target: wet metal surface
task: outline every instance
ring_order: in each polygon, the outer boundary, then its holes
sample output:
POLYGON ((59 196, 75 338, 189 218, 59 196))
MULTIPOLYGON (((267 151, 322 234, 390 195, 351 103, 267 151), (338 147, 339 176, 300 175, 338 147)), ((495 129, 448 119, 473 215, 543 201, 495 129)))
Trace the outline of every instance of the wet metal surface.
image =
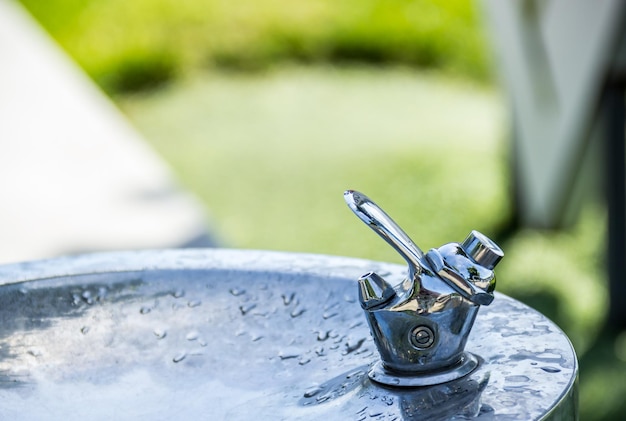
POLYGON ((324 419, 385 420, 426 419, 430 420, 459 419, 500 420, 571 419, 576 407, 577 362, 569 341, 553 323, 526 306, 499 293, 491 306, 481 308, 465 349, 480 358, 479 368, 459 380, 430 387, 395 389, 373 384, 366 374, 378 357, 359 303, 356 278, 372 269, 391 280, 403 280, 405 267, 355 259, 284 253, 223 250, 188 250, 101 254, 0 267, 0 337, 0 419, 25 420, 58 419, 324 419))

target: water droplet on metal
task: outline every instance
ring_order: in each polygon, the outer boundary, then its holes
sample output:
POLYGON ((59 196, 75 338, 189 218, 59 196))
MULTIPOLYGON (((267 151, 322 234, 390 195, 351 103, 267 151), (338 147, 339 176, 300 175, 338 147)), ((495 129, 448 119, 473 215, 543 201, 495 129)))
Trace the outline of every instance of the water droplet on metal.
POLYGON ((295 293, 291 293, 290 295, 284 294, 281 295, 284 305, 287 306, 291 304, 295 297, 295 293))
POLYGON ((299 365, 304 365, 308 364, 311 360, 310 358, 301 358, 299 361, 299 365))
POLYGON ((291 317, 294 318, 301 316, 306 310, 307 309, 301 308, 296 308, 298 309, 294 309, 290 314, 291 317))
POLYGON ((90 291, 87 290, 82 293, 82 297, 85 302, 90 305, 93 304, 93 299, 90 291))
POLYGON ((351 353, 359 349, 366 339, 362 338, 355 342, 350 341, 346 343, 346 349, 344 353, 344 355, 350 354, 351 353))
POLYGON ((555 367, 545 366, 541 366, 543 367, 539 367, 544 371, 550 373, 557 373, 561 371, 561 369, 555 367))
POLYGON ((315 350, 316 355, 321 357, 326 355, 325 349, 322 347, 317 347, 315 350))
POLYGON ((185 294, 184 290, 180 289, 178 289, 171 293, 174 298, 180 298, 184 296, 185 294))
POLYGON ((481 405, 479 415, 482 414, 492 413, 495 412, 495 409, 489 405, 487 404, 482 404, 482 407, 481 405))
POLYGON ((194 301, 189 301, 187 305, 191 308, 197 307, 201 305, 201 301, 199 300, 192 300, 194 301))
POLYGON ((279 357, 281 360, 285 360, 292 359, 299 357, 299 354, 296 353, 292 351, 286 350, 288 351, 282 351, 279 353, 279 357))
POLYGON ((390 396, 383 396, 381 399, 381 401, 385 403, 385 404, 389 406, 393 405, 394 401, 394 398, 390 396))
POLYGON ((195 331, 191 331, 193 332, 189 332, 186 336, 186 339, 189 341, 193 341, 198 339, 199 335, 199 333, 195 331))
POLYGON ((178 354, 173 358, 173 362, 176 363, 183 361, 186 357, 187 356, 186 352, 182 352, 178 354))
POLYGON ((317 402, 320 403, 327 401, 331 397, 328 395, 321 395, 323 396, 318 396, 316 399, 317 402))
POLYGON ((313 386, 311 387, 305 391, 303 396, 306 398, 310 398, 315 396, 320 393, 323 389, 322 387, 318 386, 313 386))
POLYGON ((157 339, 162 339, 166 337, 167 333, 164 329, 156 328, 153 332, 157 339))
POLYGON ((338 313, 336 312, 324 312, 322 316, 325 320, 329 319, 338 315, 338 313))
POLYGON ((239 306, 239 309, 242 315, 245 315, 255 308, 256 308, 256 304, 252 303, 253 304, 248 304, 239 306))
POLYGON ((246 290, 245 289, 233 288, 232 288, 228 291, 234 296, 239 296, 245 294, 246 290))
POLYGON ((330 331, 318 331, 317 340, 320 341, 326 341, 329 337, 329 335, 330 331))
POLYGON ((151 307, 146 306, 142 306, 140 310, 140 313, 143 314, 147 314, 151 312, 151 307))
POLYGON ((81 333, 83 334, 87 334, 88 333, 90 328, 87 326, 83 326, 81 329, 81 333))

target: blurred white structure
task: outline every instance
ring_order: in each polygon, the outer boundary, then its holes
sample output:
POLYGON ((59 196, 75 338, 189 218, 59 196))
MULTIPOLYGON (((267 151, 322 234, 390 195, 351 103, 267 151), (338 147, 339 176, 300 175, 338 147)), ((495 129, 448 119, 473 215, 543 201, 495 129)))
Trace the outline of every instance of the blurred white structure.
POLYGON ((598 119, 604 89, 620 60, 620 49, 623 44, 626 2, 619 0, 592 1, 588 0, 484 0, 485 8, 503 83, 509 96, 512 110, 514 144, 515 174, 518 214, 523 224, 538 227, 559 227, 576 214, 584 185, 588 180, 588 166, 595 160, 597 166, 601 125, 598 119))
POLYGON ((209 245, 210 241, 201 207, 192 196, 177 188, 168 168, 142 140, 113 105, 65 55, 49 37, 17 3, 11 0, 0 0, 0 208, 0 263, 42 258, 68 253, 99 250, 173 247, 187 245, 209 245))
POLYGON ((514 146, 513 150, 517 216, 520 224, 533 227, 553 228, 563 226, 576 215, 581 201, 589 191, 589 183, 604 194, 608 212, 606 254, 610 293, 609 300, 608 323, 617 329, 626 329, 626 213, 626 2, 622 0, 515 0, 511 1, 485 0, 487 12, 505 87, 509 95, 512 109, 514 146))

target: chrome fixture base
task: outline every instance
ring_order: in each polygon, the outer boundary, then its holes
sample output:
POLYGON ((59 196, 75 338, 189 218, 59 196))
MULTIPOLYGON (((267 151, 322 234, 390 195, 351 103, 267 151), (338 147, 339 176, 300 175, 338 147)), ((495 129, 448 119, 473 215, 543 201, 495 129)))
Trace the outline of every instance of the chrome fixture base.
POLYGON ((372 366, 368 372, 369 378, 375 382, 390 386, 411 387, 415 387, 430 386, 450 382, 456 380, 469 374, 477 368, 479 364, 478 359, 472 354, 468 352, 464 352, 459 363, 448 368, 438 371, 415 374, 402 375, 396 372, 385 369, 381 361, 379 361, 372 366))

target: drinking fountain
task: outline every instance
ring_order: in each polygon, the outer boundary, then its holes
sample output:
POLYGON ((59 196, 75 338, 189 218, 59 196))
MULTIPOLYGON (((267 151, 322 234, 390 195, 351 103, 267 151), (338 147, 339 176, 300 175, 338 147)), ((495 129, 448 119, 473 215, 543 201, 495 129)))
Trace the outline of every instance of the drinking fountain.
POLYGON ((353 258, 281 252, 220 249, 193 249, 100 253, 0 266, 0 419, 23 420, 61 419, 68 420, 168 420, 172 419, 275 420, 577 420, 577 359, 569 340, 557 326, 541 314, 508 296, 495 292, 495 267, 503 256, 502 250, 484 235, 473 230, 462 243, 451 243, 424 253, 372 200, 354 190, 343 195, 351 210, 404 258, 408 266, 353 258))

